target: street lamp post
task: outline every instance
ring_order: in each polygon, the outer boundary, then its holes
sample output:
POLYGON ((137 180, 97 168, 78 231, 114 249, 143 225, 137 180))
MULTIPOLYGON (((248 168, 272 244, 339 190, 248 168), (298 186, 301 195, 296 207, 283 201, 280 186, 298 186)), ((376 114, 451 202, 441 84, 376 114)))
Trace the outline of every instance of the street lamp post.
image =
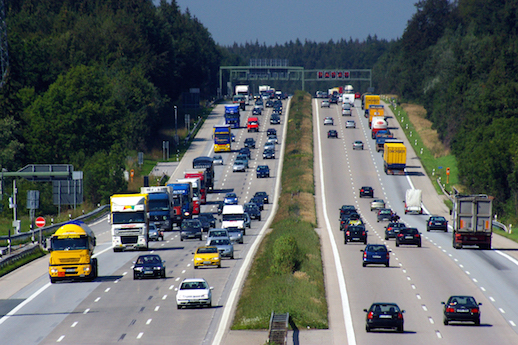
POLYGON ((178 142, 177 127, 177 107, 175 104, 174 108, 175 112, 175 142, 176 146, 178 146, 178 142))

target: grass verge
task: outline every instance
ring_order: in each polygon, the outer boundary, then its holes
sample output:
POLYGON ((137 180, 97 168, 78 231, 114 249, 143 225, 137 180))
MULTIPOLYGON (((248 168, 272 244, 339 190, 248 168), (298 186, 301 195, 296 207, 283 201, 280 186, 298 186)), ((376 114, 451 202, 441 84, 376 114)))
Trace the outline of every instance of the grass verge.
POLYGON ((289 313, 298 328, 312 328, 323 329, 328 328, 327 308, 321 252, 320 238, 315 231, 316 223, 316 213, 314 195, 312 118, 311 97, 308 93, 300 91, 295 93, 291 102, 282 175, 282 190, 279 200, 279 206, 269 233, 265 237, 260 246, 246 280, 237 308, 232 329, 267 329, 271 312, 282 313, 289 313))
POLYGON ((431 180, 438 193, 442 193, 440 185, 451 194, 453 187, 459 190, 464 189, 459 184, 459 177, 456 158, 440 141, 436 130, 432 129, 432 123, 426 119, 426 110, 421 106, 413 104, 392 102, 393 97, 385 96, 381 96, 385 102, 389 103, 395 117, 420 160, 427 174, 431 180), (447 168, 449 168, 449 177, 446 173, 447 168))

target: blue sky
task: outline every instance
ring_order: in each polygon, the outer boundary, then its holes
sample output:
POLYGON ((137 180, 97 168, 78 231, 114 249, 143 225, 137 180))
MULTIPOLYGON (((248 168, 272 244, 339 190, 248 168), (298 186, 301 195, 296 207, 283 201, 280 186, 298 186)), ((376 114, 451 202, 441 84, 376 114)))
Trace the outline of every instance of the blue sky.
POLYGON ((302 41, 327 42, 332 39, 335 41, 348 38, 363 40, 369 35, 376 36, 381 39, 396 39, 401 37, 408 22, 416 11, 415 4, 418 0, 328 0, 322 1, 296 0, 176 0, 183 13, 188 8, 192 16, 196 17, 209 31, 215 41, 221 45, 231 45, 235 42, 240 43, 253 42, 265 43, 269 45, 281 44, 298 39, 302 41))

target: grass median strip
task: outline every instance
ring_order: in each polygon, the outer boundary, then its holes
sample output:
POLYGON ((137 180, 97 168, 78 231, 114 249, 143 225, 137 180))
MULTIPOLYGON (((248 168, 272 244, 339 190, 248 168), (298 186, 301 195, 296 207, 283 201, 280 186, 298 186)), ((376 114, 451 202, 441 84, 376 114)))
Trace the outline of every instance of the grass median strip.
POLYGON ((320 239, 315 231, 316 223, 316 214, 314 196, 313 157, 313 134, 311 96, 307 93, 299 91, 292 97, 287 133, 282 179, 282 190, 279 200, 279 207, 270 231, 261 244, 251 268, 238 303, 232 329, 268 329, 269 319, 272 311, 279 313, 289 313, 298 328, 328 328, 327 307, 325 292, 320 239))

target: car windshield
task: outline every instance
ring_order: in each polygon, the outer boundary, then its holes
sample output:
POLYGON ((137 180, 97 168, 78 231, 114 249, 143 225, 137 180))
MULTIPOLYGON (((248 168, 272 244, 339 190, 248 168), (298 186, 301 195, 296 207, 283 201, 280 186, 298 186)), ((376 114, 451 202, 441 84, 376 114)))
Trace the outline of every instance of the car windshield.
POLYGON ((226 195, 226 198, 236 198, 237 197, 236 194, 232 193, 230 193, 226 195))
POLYGON ((451 296, 448 302, 448 304, 453 305, 461 305, 472 306, 476 306, 477 304, 474 298, 470 296, 451 296))
POLYGON ((137 264, 154 264, 162 262, 158 256, 141 256, 143 257, 139 257, 137 261, 137 264))
POLYGON ((181 225, 182 230, 184 229, 197 228, 201 228, 201 222, 198 220, 184 220, 181 225))
POLYGON ((199 254, 214 253, 218 253, 218 252, 217 248, 213 247, 201 247, 203 248, 198 248, 197 253, 199 254))
POLYGON ((215 230, 211 231, 210 230, 209 237, 222 237, 227 236, 227 232, 222 230, 215 230))
POLYGON ((370 309, 370 311, 372 311, 375 313, 396 313, 400 312, 400 310, 398 306, 394 304, 373 304, 370 309))
POLYGON ((445 221, 445 218, 443 217, 431 217, 431 221, 445 221))
POLYGON ((206 283, 202 281, 198 281, 200 282, 183 282, 181 285, 180 289, 182 290, 201 289, 207 289, 208 287, 206 283))
POLYGON ((382 210, 381 209, 380 214, 387 215, 385 214, 389 214, 392 212, 389 210, 382 210))
POLYGON ((385 246, 383 245, 370 245, 367 247, 367 251, 376 252, 386 252, 387 250, 385 246))

